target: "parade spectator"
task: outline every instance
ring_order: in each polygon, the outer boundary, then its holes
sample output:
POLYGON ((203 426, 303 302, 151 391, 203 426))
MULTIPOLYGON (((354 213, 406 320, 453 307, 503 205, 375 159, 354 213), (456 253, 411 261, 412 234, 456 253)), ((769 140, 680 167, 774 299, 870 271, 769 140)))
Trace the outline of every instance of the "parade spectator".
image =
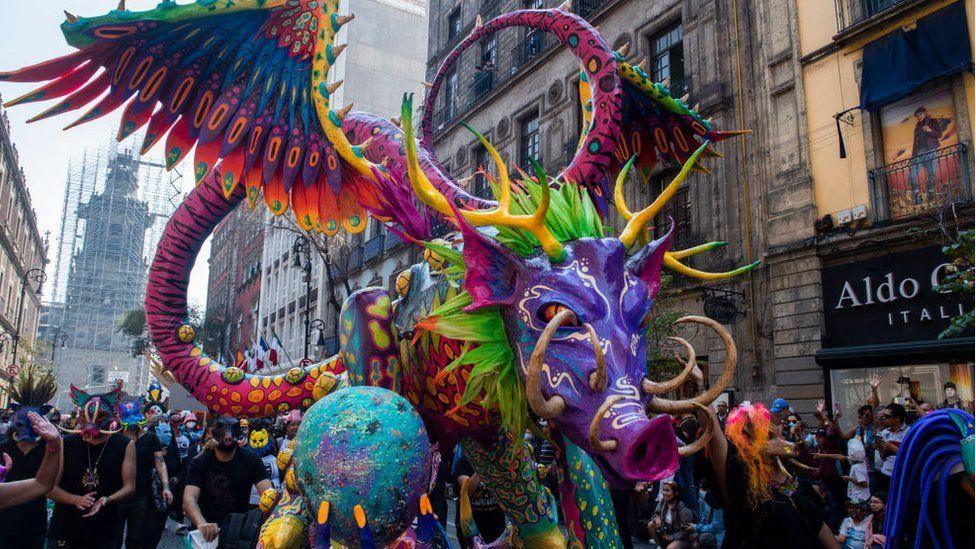
POLYGON ((32 463, 31 451, 36 450, 40 445, 30 449, 27 459, 16 463, 7 452, 2 455, 6 481, 0 484, 0 510, 5 524, 22 513, 26 521, 20 524, 14 523, 13 529, 4 529, 0 534, 0 546, 14 548, 29 547, 43 547, 43 539, 39 544, 34 535, 39 527, 42 534, 46 519, 44 494, 52 489, 58 482, 62 467, 62 440, 56 428, 41 416, 34 412, 29 412, 27 416, 33 430, 43 442, 40 461, 35 470, 32 463), (12 515, 8 515, 5 511, 13 511, 12 515))
POLYGON ((881 465, 878 490, 885 492, 889 491, 896 455, 907 430, 905 422, 906 412, 905 407, 895 402, 887 405, 881 415, 885 428, 879 435, 880 441, 877 442, 877 449, 883 461, 881 465))
POLYGON ((286 448, 297 435, 301 423, 302 417, 300 411, 296 410, 292 410, 286 417, 284 436, 277 440, 278 447, 282 449, 286 448))
MULTIPOLYGON (((92 549, 115 549, 119 542, 120 525, 118 504, 130 497, 135 492, 136 476, 136 455, 134 442, 121 433, 106 434, 103 429, 94 438, 72 433, 63 439, 63 472, 59 483, 47 494, 55 503, 48 536, 48 547, 67 548, 82 547, 92 549)), ((109 416, 110 411, 102 410, 99 414, 109 416)), ((105 422, 109 418, 100 418, 99 423, 105 422)))
POLYGON ((697 523, 687 525, 685 530, 688 534, 692 549, 716 549, 722 546, 725 531, 723 510, 717 507, 720 503, 713 492, 704 482, 699 491, 699 519, 697 523))
POLYGON ((884 525, 885 521, 887 493, 874 493, 869 500, 869 509, 871 513, 871 534, 867 545, 868 549, 883 549, 885 545, 884 525))
MULTIPOLYGON (((491 490, 482 484, 480 475, 476 473, 465 456, 459 444, 456 450, 452 473, 459 494, 461 494, 464 483, 468 483, 467 489, 472 516, 481 539, 487 544, 494 542, 505 530, 505 515, 491 490)), ((458 539, 461 547, 469 547, 472 541, 462 532, 462 524, 460 512, 460 505, 457 504, 455 521, 458 539)))
POLYGON ((820 400, 817 405, 815 415, 820 422, 820 426, 815 433, 816 453, 820 456, 829 456, 819 459, 816 464, 817 470, 810 476, 824 483, 827 489, 829 501, 828 506, 832 511, 827 518, 827 523, 835 532, 844 517, 844 503, 847 498, 847 484, 842 477, 841 468, 838 462, 843 460, 844 440, 837 423, 840 415, 827 412, 825 400, 820 400))
POLYGON ((769 412, 771 416, 771 422, 774 427, 781 430, 781 436, 786 437, 786 427, 784 419, 792 412, 788 402, 785 398, 780 397, 773 400, 772 404, 769 409, 769 412))
POLYGON ((860 502, 866 502, 870 497, 870 492, 865 450, 864 447, 858 438, 852 438, 848 443, 848 449, 847 458, 850 464, 849 474, 841 478, 848 483, 847 490, 847 496, 849 500, 860 502))
POLYGON ((842 545, 843 549, 864 549, 869 546, 867 545, 871 527, 871 518, 867 508, 867 503, 852 501, 847 504, 848 515, 842 522, 838 532, 837 539, 842 545))
POLYGON ((247 448, 241 448, 237 442, 241 435, 239 424, 232 418, 225 417, 218 420, 213 426, 214 447, 205 450, 191 461, 186 477, 183 500, 183 508, 193 527, 200 531, 207 542, 217 539, 222 527, 226 529, 226 521, 233 513, 246 513, 249 509, 249 497, 252 487, 256 486, 259 494, 272 487, 261 460, 247 448))
POLYGON ((661 498, 653 516, 647 526, 649 534, 659 547, 669 549, 683 549, 689 547, 688 534, 688 526, 693 524, 695 514, 679 499, 679 485, 673 481, 664 481, 661 485, 661 498))
POLYGON ((173 495, 170 489, 168 475, 164 460, 164 449, 159 439, 153 430, 141 428, 137 423, 125 426, 124 434, 134 443, 136 467, 135 480, 135 490, 132 497, 119 505, 121 516, 118 547, 121 548, 123 529, 125 530, 124 540, 126 549, 150 549, 157 546, 153 540, 158 538, 161 532, 157 533, 156 509, 152 492, 152 472, 155 471, 161 483, 161 495, 167 505, 173 501, 173 495))
POLYGON ((724 430, 726 423, 729 411, 728 396, 723 394, 715 403, 715 408, 717 416, 719 420, 720 424, 724 430), (723 396, 726 398, 721 398, 723 396))
MULTIPOLYGON (((722 495, 726 531, 722 546, 729 549, 761 547, 792 548, 838 547, 837 541, 823 519, 819 499, 780 466, 779 458, 795 456, 795 445, 780 438, 772 423, 770 412, 761 404, 744 404, 730 412, 725 436, 713 436, 705 448, 722 495)), ((720 426, 717 418, 710 408, 699 413, 700 421, 712 421, 714 433, 718 434, 720 426)))

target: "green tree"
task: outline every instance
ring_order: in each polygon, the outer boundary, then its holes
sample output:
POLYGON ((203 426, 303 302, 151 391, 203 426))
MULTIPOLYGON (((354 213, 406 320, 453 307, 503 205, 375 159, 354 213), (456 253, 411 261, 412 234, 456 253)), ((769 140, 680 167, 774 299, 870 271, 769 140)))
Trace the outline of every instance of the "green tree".
MULTIPOLYGON (((208 355, 215 356, 219 355, 224 329, 224 322, 213 314, 205 315, 198 307, 190 307, 188 313, 188 322, 195 330, 195 341, 208 355)), ((117 331, 131 338, 132 343, 130 349, 132 356, 140 356, 151 351, 151 343, 146 322, 145 308, 137 308, 125 312, 117 321, 117 331)))
POLYGON ((648 345, 647 372, 650 378, 654 380, 662 380, 670 378, 680 372, 681 366, 674 356, 674 344, 669 341, 668 337, 673 337, 677 334, 678 326, 674 322, 688 313, 678 307, 679 286, 672 275, 662 272, 659 291, 655 297, 648 319, 647 328, 648 345))
POLYGON ((946 270, 946 274, 942 283, 935 288, 941 292, 954 293, 960 296, 963 302, 970 306, 970 310, 952 318, 949 326, 939 334, 939 338, 953 337, 960 334, 974 326, 974 311, 973 307, 974 285, 974 266, 976 259, 974 252, 974 230, 968 229, 959 232, 955 239, 942 247, 942 251, 950 261, 950 266, 946 270))

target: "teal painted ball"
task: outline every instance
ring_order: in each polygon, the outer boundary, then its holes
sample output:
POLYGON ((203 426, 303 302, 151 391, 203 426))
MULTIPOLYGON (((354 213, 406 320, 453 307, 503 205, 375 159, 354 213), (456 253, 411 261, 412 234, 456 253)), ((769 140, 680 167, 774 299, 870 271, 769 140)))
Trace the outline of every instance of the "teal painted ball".
POLYGON ((396 393, 378 387, 351 387, 328 395, 317 402, 303 416, 293 455, 296 477, 314 515, 323 501, 330 502, 330 526, 332 539, 348 547, 359 547, 359 535, 354 516, 354 506, 362 505, 377 546, 384 546, 396 540, 409 526, 418 513, 420 497, 429 487, 432 452, 425 428, 419 415, 408 401, 396 393))

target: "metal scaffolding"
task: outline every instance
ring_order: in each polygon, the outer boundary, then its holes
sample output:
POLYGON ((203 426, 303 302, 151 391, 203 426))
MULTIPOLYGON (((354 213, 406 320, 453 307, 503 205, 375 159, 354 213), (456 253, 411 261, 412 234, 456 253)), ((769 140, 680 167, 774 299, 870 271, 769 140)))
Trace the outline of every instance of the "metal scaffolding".
POLYGON ((105 145, 87 149, 69 164, 52 284, 52 323, 66 333, 65 349, 56 365, 61 383, 95 386, 113 382, 113 376, 125 379, 127 387, 140 388, 149 372, 129 356, 131 340, 117 331, 118 318, 128 310, 141 307, 144 299, 148 267, 167 221, 181 200, 180 172, 166 172, 163 160, 140 158, 138 148, 143 136, 137 134, 122 143, 111 140, 105 145))

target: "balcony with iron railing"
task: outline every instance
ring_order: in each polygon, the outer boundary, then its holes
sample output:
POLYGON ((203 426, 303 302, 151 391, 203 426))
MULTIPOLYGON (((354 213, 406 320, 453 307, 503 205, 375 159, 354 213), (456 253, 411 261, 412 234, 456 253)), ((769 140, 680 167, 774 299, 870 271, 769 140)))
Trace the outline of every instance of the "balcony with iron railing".
POLYGON ((363 243, 363 260, 365 264, 383 255, 384 247, 384 234, 377 234, 363 243))
MULTIPOLYGON (((558 41, 550 34, 539 31, 528 31, 512 29, 495 35, 495 53, 492 63, 487 64, 479 58, 474 66, 463 61, 456 67, 459 84, 456 89, 456 96, 447 98, 446 88, 442 88, 441 99, 434 115, 435 132, 441 131, 460 117, 467 116, 470 110, 524 71, 538 59, 542 57, 558 45, 558 41)), ((585 17, 594 16, 616 0, 574 0, 573 11, 585 17)), ((483 3, 479 12, 485 20, 498 15, 506 4, 500 0, 483 3)))
POLYGON ((908 4, 917 0, 835 0, 837 18, 838 32, 842 32, 874 17, 882 14, 899 6, 908 4))
POLYGON ((896 221, 915 217, 947 207, 962 205, 973 201, 972 178, 967 145, 962 143, 919 154, 908 159, 892 163, 868 172, 873 215, 875 222, 896 221))

